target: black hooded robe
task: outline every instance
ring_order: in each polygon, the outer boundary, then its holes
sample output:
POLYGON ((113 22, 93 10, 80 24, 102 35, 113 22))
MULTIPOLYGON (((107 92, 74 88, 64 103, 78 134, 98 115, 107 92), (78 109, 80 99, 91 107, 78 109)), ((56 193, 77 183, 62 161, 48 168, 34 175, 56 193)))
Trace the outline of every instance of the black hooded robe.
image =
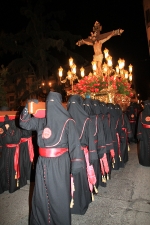
POLYGON ((38 160, 36 165, 36 169, 35 186, 32 201, 32 208, 30 222, 31 225, 71 225, 71 217, 70 202, 71 198, 70 179, 70 173, 74 174, 73 175, 83 169, 83 156, 73 120, 68 113, 61 104, 62 99, 60 94, 55 92, 50 92, 47 97, 46 102, 46 118, 41 119, 32 117, 28 113, 27 107, 25 107, 21 114, 20 119, 20 126, 24 129, 37 131, 37 141, 39 148, 39 155, 38 160))
POLYGON ((1 136, 4 131, 4 123, 2 122, 0 122, 0 194, 2 194, 6 189, 5 178, 6 180, 5 162, 4 164, 5 160, 5 155, 6 153, 5 146, 3 146, 1 136))
POLYGON ((115 109, 115 108, 114 104, 110 103, 107 103, 108 111, 110 114, 110 128, 113 141, 113 143, 115 154, 115 160, 114 167, 111 169, 116 170, 118 170, 120 167, 122 163, 121 164, 122 160, 122 159, 120 144, 121 127, 121 124, 120 117, 115 109))
POLYGON ((27 184, 27 180, 30 180, 31 170, 31 165, 34 157, 34 153, 32 141, 32 131, 30 131, 23 129, 19 126, 19 118, 20 114, 22 111, 24 107, 21 106, 18 110, 18 115, 16 119, 16 125, 20 130, 21 133, 21 137, 19 147, 20 151, 19 155, 20 171, 20 177, 19 182, 20 184, 20 188, 26 185, 27 184))
POLYGON ((121 144, 122 158, 122 159, 125 164, 128 160, 129 142, 128 140, 131 140, 132 136, 133 137, 130 123, 128 118, 126 114, 124 113, 122 113, 122 127, 121 138, 120 136, 121 140, 121 144))
POLYGON ((139 140, 138 147, 138 155, 139 163, 143 166, 145 166, 150 167, 150 100, 146 100, 148 101, 144 101, 144 110, 140 113, 138 123, 137 136, 138 142, 139 140))
POLYGON ((91 121, 92 119, 93 125, 92 123, 93 130, 94 142, 95 140, 97 152, 98 158, 93 164, 97 175, 97 180, 98 178, 97 184, 102 186, 106 186, 106 183, 103 182, 102 177, 102 173, 101 169, 100 160, 99 159, 103 157, 104 153, 106 153, 106 145, 105 138, 104 134, 103 123, 101 119, 97 113, 95 109, 96 107, 94 103, 95 103, 95 100, 88 98, 87 97, 84 101, 84 107, 85 111, 89 114, 91 121))
POLYGON ((137 141, 137 136, 136 138, 137 131, 138 117, 138 113, 139 111, 137 107, 136 103, 131 102, 126 111, 126 113, 128 117, 130 123, 133 136, 131 140, 129 141, 134 142, 136 143, 137 141))
MULTIPOLYGON (((1 133, 1 138, 2 146, 4 146, 5 154, 4 164, 5 168, 5 184, 6 190, 7 190, 11 193, 12 193, 20 188, 19 182, 19 178, 21 178, 16 175, 17 170, 15 170, 14 165, 14 159, 17 149, 19 150, 19 145, 21 137, 21 133, 19 128, 16 125, 15 120, 8 120, 3 123, 8 124, 9 124, 9 128, 8 129, 4 128, 4 131, 2 135, 1 133)), ((18 157, 17 164, 18 166, 19 164, 19 159, 18 157)), ((18 152, 19 154, 19 151, 18 152)))
MULTIPOLYGON (((87 147, 88 149, 89 161, 90 163, 97 158, 97 153, 96 146, 94 142, 94 138, 92 133, 91 132, 90 127, 90 123, 92 123, 88 114, 84 111, 83 106, 83 100, 81 96, 77 95, 74 95, 69 98, 67 106, 68 111, 74 120, 75 120, 79 139, 82 147, 87 147), (90 151, 94 152, 90 154, 90 151)), ((76 176, 75 180, 76 184, 77 192, 81 193, 80 194, 80 198, 79 200, 77 195, 75 198, 76 203, 73 208, 72 210, 72 214, 81 214, 81 215, 85 214, 86 210, 88 209, 89 203, 91 203, 92 198, 91 197, 91 193, 89 188, 88 179, 88 174, 86 170, 85 170, 81 176, 76 176)))
POLYGON ((20 168, 21 172, 20 179, 20 187, 23 187, 27 182, 27 180, 30 180, 31 174, 31 166, 33 161, 34 155, 30 149, 31 148, 33 148, 32 139, 32 131, 28 131, 28 130, 21 129, 21 133, 20 150, 20 168))
POLYGON ((100 118, 103 124, 104 135, 105 137, 106 148, 107 160, 109 164, 109 179, 111 179, 111 173, 113 162, 113 158, 115 157, 112 157, 114 150, 113 142, 111 133, 110 124, 110 115, 109 113, 105 102, 101 102, 97 100, 95 100, 94 107, 95 112, 100 118))

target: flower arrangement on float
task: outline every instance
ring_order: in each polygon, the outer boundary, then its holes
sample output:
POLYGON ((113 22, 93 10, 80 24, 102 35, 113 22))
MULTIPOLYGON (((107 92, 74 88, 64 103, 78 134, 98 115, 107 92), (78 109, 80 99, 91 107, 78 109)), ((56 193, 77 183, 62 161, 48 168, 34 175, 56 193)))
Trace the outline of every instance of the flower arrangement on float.
MULTIPOLYGON (((80 80, 79 81, 77 84, 73 85, 73 90, 74 94, 85 95, 85 96, 87 95, 92 96, 90 95, 95 95, 95 96, 100 93, 103 93, 103 89, 104 90, 108 88, 108 77, 106 76, 95 76, 91 73, 87 76, 86 76, 80 80)), ((111 76, 110 78, 109 76, 109 84, 111 88, 112 89, 118 94, 127 95, 125 96, 132 97, 133 95, 133 93, 131 88, 131 84, 124 78, 115 76, 111 76)), ((70 89, 70 93, 69 93, 69 90, 67 94, 72 94, 72 92, 70 89)))

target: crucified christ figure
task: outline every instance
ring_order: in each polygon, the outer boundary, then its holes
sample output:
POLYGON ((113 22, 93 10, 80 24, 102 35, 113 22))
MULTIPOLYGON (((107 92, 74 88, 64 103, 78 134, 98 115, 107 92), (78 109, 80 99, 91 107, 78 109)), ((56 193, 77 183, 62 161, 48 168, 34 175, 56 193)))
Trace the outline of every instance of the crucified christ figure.
POLYGON ((101 67, 103 59, 102 46, 102 44, 108 40, 112 37, 118 35, 122 35, 120 34, 124 31, 120 29, 116 30, 113 30, 113 31, 102 34, 100 34, 100 32, 102 28, 100 25, 100 23, 96 21, 94 25, 93 30, 95 32, 91 32, 91 36, 88 37, 88 38, 80 40, 75 44, 79 46, 80 46, 84 44, 91 45, 93 46, 94 52, 93 59, 97 64, 97 70, 98 76, 101 72, 101 67))

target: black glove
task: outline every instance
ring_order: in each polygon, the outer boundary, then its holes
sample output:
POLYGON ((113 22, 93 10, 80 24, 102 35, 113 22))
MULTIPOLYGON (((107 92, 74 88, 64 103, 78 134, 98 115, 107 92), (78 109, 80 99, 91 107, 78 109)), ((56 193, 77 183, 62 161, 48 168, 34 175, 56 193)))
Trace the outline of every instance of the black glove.
POLYGON ((31 102, 33 102, 37 104, 38 103, 38 99, 30 99, 29 98, 28 103, 31 102))

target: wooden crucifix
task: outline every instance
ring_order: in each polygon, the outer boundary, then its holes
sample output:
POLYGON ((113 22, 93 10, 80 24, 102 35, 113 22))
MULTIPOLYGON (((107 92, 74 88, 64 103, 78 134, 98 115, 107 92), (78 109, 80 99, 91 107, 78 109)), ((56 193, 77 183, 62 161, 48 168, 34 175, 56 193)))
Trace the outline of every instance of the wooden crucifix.
POLYGON ((92 45, 94 50, 93 61, 95 61, 97 64, 97 71, 98 75, 101 75, 101 68, 103 57, 102 48, 102 44, 108 40, 112 37, 115 36, 120 35, 122 34, 124 30, 120 29, 115 30, 102 34, 100 34, 100 32, 102 29, 102 27, 98 21, 96 21, 93 28, 93 32, 91 32, 91 36, 87 37, 89 38, 79 40, 76 44, 76 45, 80 46, 84 44, 91 45, 92 45))

